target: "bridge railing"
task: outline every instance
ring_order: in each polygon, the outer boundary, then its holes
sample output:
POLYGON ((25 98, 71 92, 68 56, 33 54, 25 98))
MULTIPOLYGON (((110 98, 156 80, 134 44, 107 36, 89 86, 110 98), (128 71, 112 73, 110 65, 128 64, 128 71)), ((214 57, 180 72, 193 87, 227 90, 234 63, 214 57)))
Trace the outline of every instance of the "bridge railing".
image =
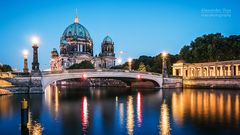
POLYGON ((87 72, 118 72, 133 73, 138 73, 152 75, 156 75, 161 76, 161 74, 152 72, 143 72, 137 71, 131 70, 133 71, 118 69, 70 69, 72 70, 68 70, 54 71, 43 71, 42 74, 45 75, 53 74, 68 73, 72 73, 87 72))

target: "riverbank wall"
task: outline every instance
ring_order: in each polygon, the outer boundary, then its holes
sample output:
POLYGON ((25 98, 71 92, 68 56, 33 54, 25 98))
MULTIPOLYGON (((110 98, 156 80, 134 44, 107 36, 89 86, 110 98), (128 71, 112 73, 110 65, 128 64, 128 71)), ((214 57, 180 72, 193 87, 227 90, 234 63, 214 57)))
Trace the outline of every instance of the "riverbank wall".
POLYGON ((240 77, 228 77, 230 78, 224 77, 212 78, 208 78, 204 77, 206 78, 187 78, 183 79, 183 88, 197 88, 210 89, 208 88, 215 89, 240 89, 240 77))
POLYGON ((11 93, 17 93, 22 94, 31 93, 43 93, 41 81, 41 77, 15 77, 13 78, 1 78, 1 82, 0 89, 6 90, 10 92, 11 93))

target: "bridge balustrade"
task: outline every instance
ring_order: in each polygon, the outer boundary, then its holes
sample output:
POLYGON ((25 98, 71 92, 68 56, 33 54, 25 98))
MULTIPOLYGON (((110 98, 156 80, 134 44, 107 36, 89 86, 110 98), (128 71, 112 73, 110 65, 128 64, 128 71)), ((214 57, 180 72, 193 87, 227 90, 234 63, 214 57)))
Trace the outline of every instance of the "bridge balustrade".
POLYGON ((42 73, 43 75, 54 74, 68 73, 72 73, 87 72, 117 72, 132 73, 137 73, 150 75, 154 75, 161 76, 161 74, 152 72, 141 72, 132 70, 132 71, 127 70, 115 69, 70 69, 72 70, 68 70, 54 71, 43 71, 42 73))

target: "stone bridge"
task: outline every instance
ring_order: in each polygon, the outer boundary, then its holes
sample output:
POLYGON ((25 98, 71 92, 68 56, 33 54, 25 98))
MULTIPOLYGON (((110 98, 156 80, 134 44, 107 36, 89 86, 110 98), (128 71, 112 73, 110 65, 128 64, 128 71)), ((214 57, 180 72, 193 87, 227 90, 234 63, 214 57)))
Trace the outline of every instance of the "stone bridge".
POLYGON ((129 79, 132 80, 137 80, 150 81, 154 83, 156 87, 162 88, 163 79, 161 74, 146 72, 139 72, 124 70, 104 70, 88 69, 86 70, 83 69, 79 70, 67 70, 59 72, 47 72, 49 71, 42 72, 42 81, 41 79, 42 85, 44 91, 48 85, 52 83, 57 81, 71 79, 88 77, 86 78, 109 78, 123 80, 129 79))

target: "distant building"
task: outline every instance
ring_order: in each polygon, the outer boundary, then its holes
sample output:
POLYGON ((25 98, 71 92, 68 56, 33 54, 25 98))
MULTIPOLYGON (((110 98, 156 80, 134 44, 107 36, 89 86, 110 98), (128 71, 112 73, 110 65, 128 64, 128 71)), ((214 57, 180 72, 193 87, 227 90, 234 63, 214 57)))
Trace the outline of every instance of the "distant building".
POLYGON ((201 78, 208 77, 206 78, 213 77, 233 77, 240 76, 240 70, 239 72, 240 66, 240 60, 221 61, 215 62, 197 63, 185 63, 184 61, 180 60, 178 62, 173 64, 172 69, 173 76, 181 76, 184 78, 201 78))
POLYGON ((79 23, 77 15, 74 20, 74 23, 68 26, 63 33, 60 42, 60 55, 57 50, 57 49, 53 48, 51 52, 51 58, 50 62, 51 68, 52 71, 56 71, 65 69, 76 63, 80 63, 83 61, 89 61, 93 64, 94 64, 95 68, 110 68, 115 65, 114 43, 110 36, 106 36, 104 39, 101 46, 101 52, 99 55, 93 56, 93 41, 88 31, 84 26, 79 23))

